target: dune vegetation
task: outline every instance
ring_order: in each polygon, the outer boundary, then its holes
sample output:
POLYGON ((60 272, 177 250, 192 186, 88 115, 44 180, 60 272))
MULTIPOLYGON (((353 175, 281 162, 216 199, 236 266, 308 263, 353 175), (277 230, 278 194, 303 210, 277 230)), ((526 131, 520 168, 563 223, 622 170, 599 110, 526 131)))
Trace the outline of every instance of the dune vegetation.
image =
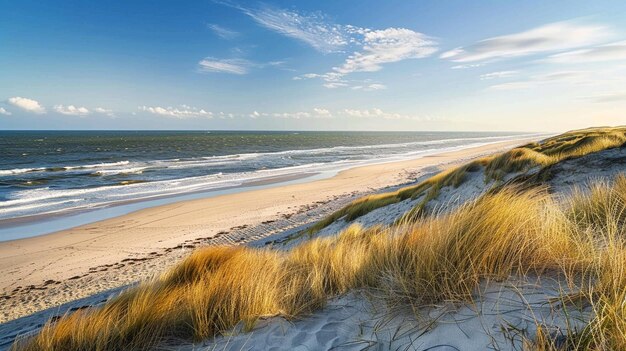
POLYGON ((418 203, 409 215, 411 217, 420 214, 427 203, 438 195, 442 188, 448 186, 459 187, 464 181, 468 172, 475 172, 483 170, 485 177, 485 183, 492 181, 503 181, 508 174, 526 171, 534 168, 545 169, 554 164, 567 159, 579 157, 602 150, 622 146, 626 141, 626 127, 615 127, 613 128, 593 128, 573 131, 549 138, 540 142, 527 144, 497 155, 482 158, 461 166, 449 169, 429 178, 418 184, 402 188, 393 192, 371 195, 358 199, 320 221, 308 229, 308 234, 312 235, 341 218, 351 221, 376 209, 406 200, 421 198, 418 203))
MULTIPOLYGON (((626 229, 626 176, 620 175, 611 182, 596 182, 588 190, 577 190, 567 198, 555 198, 540 186, 530 187, 504 186, 444 214, 408 218, 390 227, 363 228, 355 225, 332 237, 310 239, 288 251, 243 247, 208 247, 197 250, 168 272, 129 289, 100 307, 82 309, 48 322, 38 334, 16 340, 12 350, 99 350, 148 349, 182 340, 199 341, 227 331, 241 322, 249 330, 260 317, 279 315, 294 319, 323 307, 328 299, 358 288, 375 290, 391 303, 404 304, 409 308, 442 301, 471 302, 480 281, 495 279, 500 280, 532 274, 558 276, 593 309, 593 316, 584 330, 570 330, 565 344, 559 343, 537 323, 537 337, 525 341, 527 350, 609 350, 626 349, 626 229)), ((567 133, 538 144, 532 144, 440 174, 432 180, 394 193, 397 198, 409 198, 416 192, 462 181, 462 172, 472 171, 479 164, 487 169, 493 164, 508 170, 548 165, 564 158, 584 155, 603 148, 621 146, 626 140, 626 128, 618 129, 597 129, 567 133)), ((336 218, 359 215, 371 209, 370 202, 394 203, 383 194, 362 199, 336 218)))

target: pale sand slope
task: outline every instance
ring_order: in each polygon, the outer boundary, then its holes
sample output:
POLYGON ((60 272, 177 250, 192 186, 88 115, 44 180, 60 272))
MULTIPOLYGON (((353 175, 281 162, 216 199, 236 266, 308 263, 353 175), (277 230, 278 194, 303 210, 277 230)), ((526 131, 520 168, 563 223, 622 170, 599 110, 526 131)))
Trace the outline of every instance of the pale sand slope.
POLYGON ((280 316, 261 320, 251 332, 243 332, 240 326, 229 333, 201 343, 182 345, 170 348, 178 351, 247 350, 414 350, 451 351, 522 350, 524 339, 534 339, 538 324, 558 340, 564 340, 567 330, 581 330, 591 315, 591 309, 587 307, 565 306, 559 298, 566 290, 556 280, 548 279, 540 280, 535 277, 525 281, 515 280, 485 283, 481 287, 471 303, 461 304, 444 303, 416 308, 418 319, 409 305, 401 304, 394 308, 389 308, 382 299, 365 292, 347 294, 329 301, 326 308, 295 321, 288 321, 280 316))
MULTIPOLYGON (((430 156, 413 160, 360 167, 344 171, 331 178, 311 182, 251 191, 197 200, 185 201, 142 210, 126 215, 43 236, 0 243, 0 294, 4 295, 0 301, 0 321, 4 321, 102 291, 146 278, 173 263, 188 252, 181 248, 185 243, 202 244, 219 234, 244 225, 251 226, 278 219, 283 215, 313 204, 327 202, 342 196, 348 196, 413 181, 416 173, 429 166, 463 163, 472 158, 510 148, 531 141, 526 139, 498 143, 430 156), (143 264, 143 260, 150 260, 150 265, 143 264)), ((237 240, 228 239, 215 242, 223 244, 238 244, 237 240)), ((255 239, 274 233, 252 233, 255 239)), ((247 242, 249 238, 242 237, 239 242, 247 242)))

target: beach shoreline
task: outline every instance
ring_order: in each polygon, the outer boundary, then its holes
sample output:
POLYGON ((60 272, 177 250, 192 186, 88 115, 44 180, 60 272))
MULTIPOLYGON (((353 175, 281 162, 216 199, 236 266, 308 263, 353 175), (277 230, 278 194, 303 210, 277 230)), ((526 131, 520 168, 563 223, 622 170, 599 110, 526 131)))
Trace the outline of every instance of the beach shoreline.
POLYGON ((230 186, 217 189, 194 191, 173 195, 160 195, 150 199, 141 199, 127 200, 94 209, 85 209, 66 212, 39 214, 0 220, 0 242, 16 240, 45 235, 104 220, 121 216, 144 209, 166 205, 171 203, 231 194, 235 193, 305 182, 323 178, 321 172, 314 173, 301 173, 270 177, 235 186, 230 186))
POLYGON ((289 225, 298 226, 307 221, 313 222, 357 197, 383 189, 413 182, 424 173, 466 162, 471 159, 507 149, 536 139, 526 138, 444 152, 404 161, 377 164, 347 169, 331 177, 292 184, 172 203, 160 206, 146 208, 127 214, 36 237, 0 242, 0 273, 4 278, 0 284, 0 311, 0 322, 4 322, 73 300, 150 277, 184 257, 195 247, 205 245, 231 245, 244 244, 270 235, 278 230, 285 230, 289 225), (272 223, 280 222, 282 227, 272 223))
MULTIPOLYGON (((306 168, 295 167, 291 169, 285 168, 283 173, 260 175, 249 178, 245 177, 234 183, 232 181, 220 186, 210 185, 206 188, 190 189, 182 189, 170 188, 166 193, 144 194, 131 198, 122 198, 92 205, 63 208, 52 211, 37 212, 6 218, 0 218, 0 242, 48 234, 111 218, 117 217, 146 208, 165 205, 176 202, 206 198, 260 189, 264 189, 323 179, 332 177, 342 171, 354 168, 410 160, 446 152, 454 151, 524 138, 537 138, 546 135, 538 134, 525 134, 513 139, 509 137, 496 141, 490 140, 497 137, 489 137, 483 140, 457 146, 449 146, 438 149, 430 149, 391 156, 388 155, 379 159, 367 159, 325 164, 320 168, 306 168)), ((148 184, 151 182, 141 182, 141 184, 148 184)))

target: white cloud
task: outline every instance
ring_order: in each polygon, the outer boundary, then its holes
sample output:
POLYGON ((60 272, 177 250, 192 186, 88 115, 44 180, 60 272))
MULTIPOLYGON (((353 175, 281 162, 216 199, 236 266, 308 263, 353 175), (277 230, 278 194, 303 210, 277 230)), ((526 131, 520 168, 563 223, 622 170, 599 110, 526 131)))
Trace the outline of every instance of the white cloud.
POLYGON ((248 117, 253 119, 264 118, 298 119, 324 119, 347 118, 365 118, 391 120, 420 120, 418 121, 433 120, 429 117, 409 115, 403 114, 386 112, 378 108, 366 109, 341 109, 333 111, 325 108, 321 108, 317 107, 307 111, 285 112, 276 112, 272 113, 255 111, 246 115, 239 115, 236 117, 248 117))
MULTIPOLYGON (((326 82, 347 83, 347 82, 343 77, 344 75, 340 73, 336 72, 330 72, 323 74, 311 73, 303 74, 299 76, 293 77, 294 80, 311 79, 321 79, 325 81, 326 82)), ((347 84, 343 85, 347 87, 347 84)))
POLYGON ((369 85, 365 87, 365 89, 374 90, 382 90, 387 89, 387 86, 383 84, 380 84, 376 83, 374 84, 369 84, 369 85))
POLYGON ((101 107, 97 107, 92 110, 96 113, 97 113, 106 115, 110 117, 115 117, 115 116, 114 112, 110 109, 108 109, 101 107))
POLYGON ((270 113, 254 111, 247 116, 254 119, 261 117, 270 117, 286 119, 322 119, 333 118, 333 115, 330 110, 323 108, 313 108, 312 111, 285 112, 279 113, 270 113))
POLYGON ((78 116, 85 116, 89 114, 90 114, 90 112, 87 108, 83 107, 79 107, 72 105, 65 106, 60 104, 54 106, 54 110, 60 114, 78 116))
POLYGON ((377 118, 389 120, 428 120, 430 119, 422 116, 407 115, 396 113, 391 113, 385 112, 378 108, 374 108, 370 109, 361 110, 357 109, 344 109, 341 113, 349 117, 360 118, 377 118))
POLYGON ((480 67, 485 65, 484 63, 481 63, 477 64, 464 64, 452 66, 451 69, 464 69, 480 67))
POLYGON ((0 114, 2 115, 6 115, 8 116, 13 114, 2 107, 0 107, 0 114))
POLYGON ((232 119, 236 116, 232 113, 229 113, 219 112, 217 115, 218 118, 223 119, 232 119))
POLYGON ((323 86, 329 89, 334 89, 342 87, 347 87, 348 85, 347 83, 343 82, 326 82, 328 83, 324 83, 323 86))
POLYGON ((253 63, 247 60, 243 59, 219 59, 208 57, 198 63, 200 71, 205 72, 217 72, 235 74, 242 75, 248 73, 250 68, 255 65, 253 63))
MULTIPOLYGON (((256 111, 254 111, 248 116, 251 118, 255 119, 261 116, 261 114, 255 110, 256 111)), ((267 115, 265 114, 264 114, 262 115, 267 115)))
MULTIPOLYGON (((235 74, 241 75, 249 73, 251 69, 256 68, 267 68, 267 67, 291 71, 293 70, 285 67, 287 60, 277 60, 264 63, 255 62, 240 58, 226 59, 219 59, 211 57, 208 57, 198 62, 200 72, 217 72, 235 74)), ((293 77, 296 81, 297 78, 293 77)))
POLYGON ((497 72, 493 72, 481 75, 480 78, 482 80, 487 80, 503 78, 507 78, 516 76, 519 73, 516 71, 499 71, 497 72))
POLYGON ((614 43, 582 49, 570 51, 549 56, 544 62, 557 63, 577 63, 600 62, 605 61, 626 60, 626 41, 614 43))
POLYGON ((12 105, 20 108, 29 112, 37 114, 42 114, 46 112, 45 108, 37 101, 32 99, 21 97, 12 97, 8 99, 8 103, 12 105))
POLYGON ((363 85, 356 85, 351 87, 352 90, 358 90, 369 91, 382 90, 387 89, 387 86, 382 84, 374 83, 373 84, 363 85))
POLYGON ((253 119, 262 118, 302 119, 322 119, 345 118, 366 118, 392 120, 418 120, 422 121, 427 120, 431 120, 431 118, 420 116, 407 115, 396 113, 389 113, 377 108, 367 109, 345 109, 332 111, 325 108, 314 108, 308 111, 286 112, 279 112, 271 113, 255 111, 245 116, 253 119))
POLYGON ((240 7, 238 8, 253 19, 259 24, 266 28, 303 42, 309 45, 319 51, 327 53, 336 52, 349 43, 348 33, 350 29, 343 26, 332 24, 320 13, 314 14, 303 14, 292 11, 265 6, 259 9, 252 9, 240 7))
POLYGON ((427 57, 437 51, 436 43, 423 34, 404 28, 389 28, 387 29, 374 31, 366 30, 364 34, 362 51, 354 53, 348 57, 343 65, 338 67, 334 67, 333 70, 343 75, 355 72, 371 72, 380 70, 383 64, 397 62, 403 60, 427 57))
POLYGON ((347 57, 345 61, 341 66, 333 67, 331 71, 323 74, 309 73, 294 77, 293 80, 312 79, 320 79, 324 81, 323 86, 332 89, 340 87, 350 87, 356 90, 363 90, 367 91, 385 89, 385 85, 377 84, 363 85, 344 79, 348 75, 355 72, 373 72, 381 70, 383 65, 409 59, 423 58, 431 55, 437 51, 436 42, 425 35, 405 28, 389 28, 382 30, 374 30, 352 27, 352 34, 363 36, 359 39, 355 38, 351 42, 361 45, 360 49, 347 57))
POLYGON ((606 38, 610 33, 606 27, 598 25, 582 25, 571 22, 556 22, 528 30, 523 32, 486 39, 469 46, 456 48, 442 53, 439 58, 448 59, 455 62, 472 62, 522 56, 539 53, 569 49, 594 44, 606 38))
POLYGON ((208 24, 207 27, 213 31, 213 33, 222 38, 228 40, 236 38, 239 34, 238 32, 225 28, 217 24, 208 24))
POLYGON ((313 108, 313 112, 317 115, 319 116, 332 117, 332 116, 331 112, 327 109, 321 108, 313 108))
POLYGON ((317 74, 311 73, 293 77, 294 80, 313 79, 320 79, 324 81, 323 86, 329 89, 335 89, 344 87, 348 87, 353 90, 364 91, 371 91, 388 89, 386 85, 378 83, 367 83, 370 79, 363 81, 347 80, 343 78, 343 74, 335 72, 330 72, 326 74, 317 74))
POLYGON ((197 108, 186 105, 181 105, 178 107, 163 107, 155 106, 157 107, 140 106, 139 110, 148 112, 154 114, 173 118, 182 119, 201 118, 199 117, 208 118, 212 118, 213 114, 212 112, 197 108))
MULTIPOLYGON (((318 78, 324 81, 323 86, 330 89, 345 87, 358 86, 342 78, 346 75, 355 72, 372 72, 380 70, 384 64, 430 56, 437 51, 436 42, 432 39, 421 33, 405 28, 389 28, 381 30, 375 30, 349 25, 333 24, 323 13, 301 13, 294 11, 265 6, 256 9, 248 8, 227 3, 226 5, 237 8, 252 18, 261 25, 281 34, 301 41, 324 53, 339 52, 345 52, 349 48, 359 47, 339 66, 333 67, 331 71, 323 74, 309 73, 294 77, 293 80, 297 80, 318 78)), ((381 89, 383 85, 375 85, 362 90, 374 90, 381 89)))
POLYGON ((255 110, 248 114, 219 112, 214 114, 206 111, 185 105, 181 105, 179 108, 167 107, 168 108, 158 107, 139 106, 139 110, 163 116, 184 119, 202 117, 210 118, 214 117, 222 119, 247 118, 256 119, 266 118, 269 119, 292 119, 296 120, 307 119, 326 119, 349 118, 381 119, 386 120, 402 120, 429 121, 433 119, 426 116, 418 116, 386 112, 378 108, 366 109, 344 109, 332 110, 321 107, 316 107, 309 110, 290 112, 266 112, 255 110))
POLYGON ((295 79, 307 79, 318 78, 322 77, 322 75, 313 73, 309 73, 299 76, 293 78, 295 79))

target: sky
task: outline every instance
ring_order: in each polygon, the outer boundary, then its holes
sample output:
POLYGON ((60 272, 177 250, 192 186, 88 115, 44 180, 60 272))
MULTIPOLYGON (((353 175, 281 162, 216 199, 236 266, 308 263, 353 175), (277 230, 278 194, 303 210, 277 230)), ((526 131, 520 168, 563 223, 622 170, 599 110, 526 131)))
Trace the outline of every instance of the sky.
POLYGON ((0 0, 0 129, 12 129, 325 130, 560 131, 590 126, 626 124, 626 1, 396 1, 221 1, 62 1, 0 0))

